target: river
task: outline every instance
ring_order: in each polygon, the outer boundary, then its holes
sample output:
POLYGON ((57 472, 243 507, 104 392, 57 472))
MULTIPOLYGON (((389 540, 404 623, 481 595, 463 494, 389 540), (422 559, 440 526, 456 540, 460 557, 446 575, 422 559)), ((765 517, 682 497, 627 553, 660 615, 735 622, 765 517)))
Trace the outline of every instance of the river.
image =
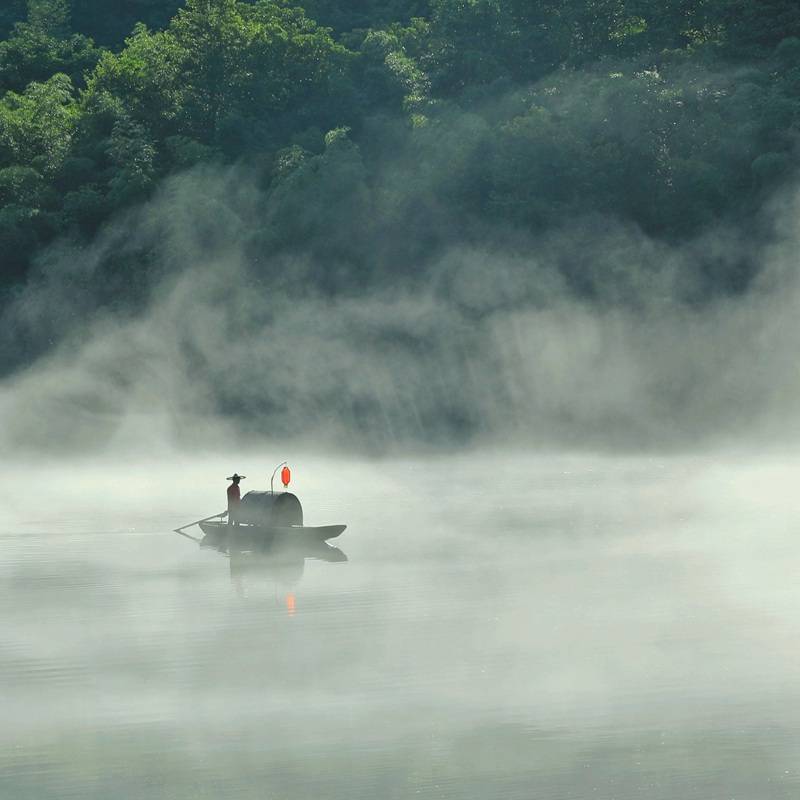
POLYGON ((735 453, 697 456, 506 455, 493 452, 363 461, 300 456, 292 464, 308 524, 348 523, 334 550, 308 553, 226 553, 177 535, 171 529, 224 508, 225 477, 235 469, 247 475, 242 488, 263 488, 280 455, 250 451, 238 461, 202 456, 7 463, 2 475, 5 520, 0 526, 0 686, 0 796, 3 800, 251 798, 348 800, 398 798, 634 800, 769 800, 800 795, 800 676, 797 643, 800 633, 799 461, 775 455, 754 460, 735 453))

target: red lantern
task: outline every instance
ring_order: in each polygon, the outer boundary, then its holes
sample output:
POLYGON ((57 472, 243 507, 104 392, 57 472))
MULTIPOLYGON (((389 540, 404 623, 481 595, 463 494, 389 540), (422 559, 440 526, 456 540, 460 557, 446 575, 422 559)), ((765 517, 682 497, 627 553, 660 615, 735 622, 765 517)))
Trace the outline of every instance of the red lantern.
POLYGON ((291 478, 291 472, 288 466, 284 466, 281 472, 281 479, 285 489, 287 488, 290 482, 291 478))

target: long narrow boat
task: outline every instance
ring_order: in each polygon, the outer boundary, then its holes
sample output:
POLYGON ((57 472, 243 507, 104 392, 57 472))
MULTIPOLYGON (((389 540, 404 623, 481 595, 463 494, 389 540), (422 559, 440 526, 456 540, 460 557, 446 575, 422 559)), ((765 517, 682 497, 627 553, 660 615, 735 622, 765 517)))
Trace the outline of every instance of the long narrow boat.
POLYGON ((256 538, 264 540, 282 538, 307 541, 322 542, 338 537, 346 529, 346 525, 308 526, 301 525, 249 524, 230 525, 225 521, 205 521, 198 524, 205 535, 215 537, 228 536, 256 538))
POLYGON ((323 542, 337 537, 346 529, 346 525, 306 526, 303 523, 303 510, 298 498, 290 492, 258 491, 250 491, 242 497, 236 516, 235 524, 225 521, 220 514, 219 519, 209 518, 198 523, 203 533, 209 536, 233 536, 239 539, 258 539, 262 541, 283 539, 310 542, 323 542))

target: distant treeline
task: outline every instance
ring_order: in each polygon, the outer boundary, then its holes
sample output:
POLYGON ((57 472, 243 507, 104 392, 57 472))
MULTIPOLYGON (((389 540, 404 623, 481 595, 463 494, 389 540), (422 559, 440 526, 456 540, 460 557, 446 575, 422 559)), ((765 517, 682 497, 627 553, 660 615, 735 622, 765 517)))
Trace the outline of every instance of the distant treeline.
MULTIPOLYGON (((300 253, 318 265, 321 286, 389 280, 423 274, 429 257, 455 241, 542 233, 578 217, 614 217, 666 242, 687 239, 720 222, 753 225, 764 197, 792 175, 800 129, 800 4, 793 0, 307 0, 302 6, 283 0, 127 0, 7 0, 0 11, 0 247, 5 290, 23 283, 44 247, 59 239, 90 241, 109 217, 150 197, 167 176, 203 164, 248 163, 260 189, 270 196, 270 215, 248 249, 254 265, 265 255, 300 253)), ((740 291, 756 266, 707 255, 697 261, 704 288, 712 294, 740 291)), ((126 252, 106 268, 124 286, 138 286, 149 267, 147 253, 126 252)), ((577 293, 591 294, 592 288, 574 268, 567 277, 577 293)))

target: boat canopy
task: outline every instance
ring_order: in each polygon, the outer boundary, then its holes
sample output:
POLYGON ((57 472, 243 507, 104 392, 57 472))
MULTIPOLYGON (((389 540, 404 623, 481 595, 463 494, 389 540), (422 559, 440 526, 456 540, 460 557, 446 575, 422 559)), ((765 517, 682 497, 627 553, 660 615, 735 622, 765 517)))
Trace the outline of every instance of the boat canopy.
POLYGON ((251 491, 242 496, 237 520, 242 523, 263 526, 280 526, 303 525, 303 511, 299 500, 294 494, 287 492, 251 491))

